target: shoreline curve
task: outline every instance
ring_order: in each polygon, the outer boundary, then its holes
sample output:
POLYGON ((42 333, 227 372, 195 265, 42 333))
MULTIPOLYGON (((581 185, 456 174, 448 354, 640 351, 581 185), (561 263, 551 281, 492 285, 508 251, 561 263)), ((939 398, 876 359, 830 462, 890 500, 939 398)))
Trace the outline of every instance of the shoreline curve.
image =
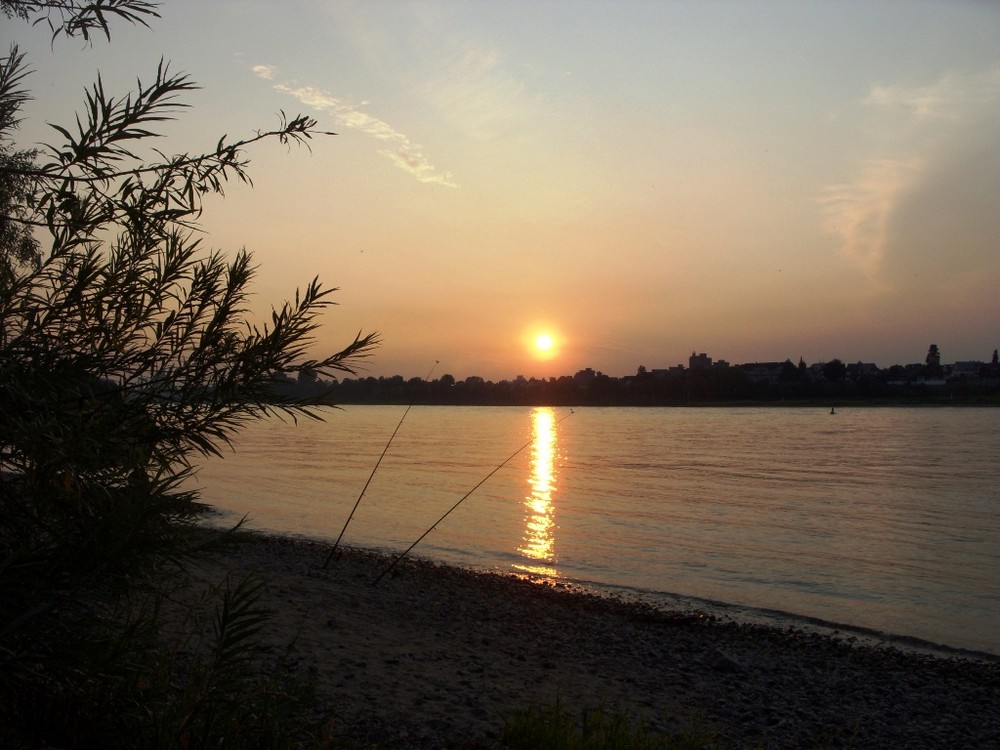
POLYGON ((375 551, 347 547, 327 569, 322 568, 331 545, 303 539, 255 534, 215 562, 194 570, 194 589, 231 577, 255 576, 267 582, 262 603, 275 612, 261 636, 275 650, 292 643, 291 662, 316 681, 319 712, 332 716, 335 729, 348 736, 410 749, 451 746, 499 748, 504 718, 512 711, 556 702, 575 711, 603 708, 617 709, 661 731, 677 730, 694 717, 711 732, 716 747, 1000 747, 1000 659, 934 654, 801 628, 745 623, 699 611, 670 611, 645 603, 528 581, 510 574, 473 571, 408 557, 376 587, 370 584, 393 558, 375 551))

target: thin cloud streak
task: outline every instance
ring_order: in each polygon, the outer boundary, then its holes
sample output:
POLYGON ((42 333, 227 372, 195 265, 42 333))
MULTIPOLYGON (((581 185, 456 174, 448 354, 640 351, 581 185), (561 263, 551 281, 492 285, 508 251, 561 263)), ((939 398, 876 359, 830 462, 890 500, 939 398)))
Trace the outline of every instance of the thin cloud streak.
MULTIPOLYGON (((339 126, 355 129, 378 140, 391 142, 395 147, 377 150, 379 154, 388 158, 398 167, 409 173, 420 182, 439 184, 443 186, 455 188, 459 187, 450 171, 440 171, 432 164, 419 145, 384 121, 355 108, 342 100, 312 86, 293 87, 281 81, 273 84, 275 91, 291 96, 304 105, 332 115, 339 126)), ((253 73, 264 80, 273 81, 275 73, 273 66, 257 65, 252 68, 253 73)))

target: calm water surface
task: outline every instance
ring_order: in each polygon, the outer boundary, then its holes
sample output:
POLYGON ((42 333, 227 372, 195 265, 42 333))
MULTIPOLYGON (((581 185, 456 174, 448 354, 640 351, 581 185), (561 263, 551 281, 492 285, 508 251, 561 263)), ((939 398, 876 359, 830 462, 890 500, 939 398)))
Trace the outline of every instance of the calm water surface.
MULTIPOLYGON (((344 534, 344 544, 401 552, 486 478, 411 554, 463 566, 522 572, 684 606, 721 603, 737 614, 766 616, 773 611, 1000 654, 1000 410, 965 408, 846 408, 833 415, 820 408, 577 408, 414 407, 408 414, 344 534)), ((354 406, 330 412, 326 423, 284 423, 274 420, 252 425, 238 439, 236 453, 208 461, 197 478, 205 501, 228 514, 248 514, 253 528, 332 541, 336 539, 405 408, 394 406, 354 406)))

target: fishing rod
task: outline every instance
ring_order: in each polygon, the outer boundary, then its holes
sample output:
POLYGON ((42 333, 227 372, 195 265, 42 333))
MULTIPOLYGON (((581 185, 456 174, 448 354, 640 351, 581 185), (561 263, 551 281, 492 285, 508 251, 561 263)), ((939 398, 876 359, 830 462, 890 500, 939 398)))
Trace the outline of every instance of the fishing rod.
MULTIPOLYGON (((388 567, 375 579, 371 585, 375 586, 388 574, 392 571, 401 560, 405 557, 432 531, 449 515, 491 477, 520 453, 533 443, 534 436, 493 469, 464 495, 440 517, 402 553, 396 557, 388 567)), ((573 414, 572 409, 556 422, 556 426, 573 414)))
MULTIPOLYGON (((324 563, 323 569, 327 569, 331 561, 336 554, 341 540, 374 476, 407 415, 414 404, 417 397, 415 393, 388 440, 361 491, 344 525, 324 563)), ((427 381, 440 362, 436 359, 434 363, 423 380, 427 381)))

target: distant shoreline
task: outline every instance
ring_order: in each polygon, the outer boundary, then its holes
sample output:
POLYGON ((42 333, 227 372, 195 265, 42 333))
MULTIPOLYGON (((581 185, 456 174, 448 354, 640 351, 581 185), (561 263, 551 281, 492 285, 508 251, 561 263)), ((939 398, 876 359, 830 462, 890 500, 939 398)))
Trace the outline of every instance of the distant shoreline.
POLYGON ((435 747, 470 740, 485 748, 496 742, 507 711, 557 701, 572 709, 615 707, 665 730, 699 714, 720 740, 733 746, 808 747, 836 737, 843 747, 912 746, 982 747, 1000 739, 1000 659, 943 658, 797 629, 741 624, 695 612, 672 612, 496 574, 480 573, 418 560, 403 560, 396 575, 370 585, 392 558, 366 550, 348 549, 326 569, 322 568, 331 546, 288 537, 257 536, 195 576, 203 584, 226 576, 257 575, 268 583, 265 602, 276 612, 264 635, 275 649, 294 641, 291 657, 317 679, 321 710, 332 712, 342 733, 401 741, 399 747, 435 747))
POLYGON ((643 372, 631 376, 613 377, 588 369, 571 376, 490 381, 474 376, 459 381, 449 374, 435 380, 395 377, 346 377, 329 381, 307 377, 296 380, 276 376, 273 386, 276 396, 340 404, 503 405, 520 406, 621 406, 772 405, 799 406, 858 404, 887 406, 944 405, 1000 406, 1000 365, 984 365, 980 375, 963 372, 931 379, 905 368, 869 371, 860 364, 842 367, 838 374, 804 370, 786 362, 753 366, 733 366, 683 369, 679 371, 643 372))
POLYGON ((727 401, 668 403, 605 403, 579 402, 555 403, 545 402, 501 403, 481 402, 457 403, 438 401, 373 400, 331 401, 324 400, 318 403, 330 406, 350 406, 379 405, 406 406, 412 404, 416 406, 456 406, 541 407, 560 408, 564 407, 625 408, 791 408, 811 409, 850 408, 945 408, 952 407, 975 408, 1000 408, 1000 395, 994 399, 970 400, 921 400, 905 401, 897 399, 846 400, 784 401, 727 401))

